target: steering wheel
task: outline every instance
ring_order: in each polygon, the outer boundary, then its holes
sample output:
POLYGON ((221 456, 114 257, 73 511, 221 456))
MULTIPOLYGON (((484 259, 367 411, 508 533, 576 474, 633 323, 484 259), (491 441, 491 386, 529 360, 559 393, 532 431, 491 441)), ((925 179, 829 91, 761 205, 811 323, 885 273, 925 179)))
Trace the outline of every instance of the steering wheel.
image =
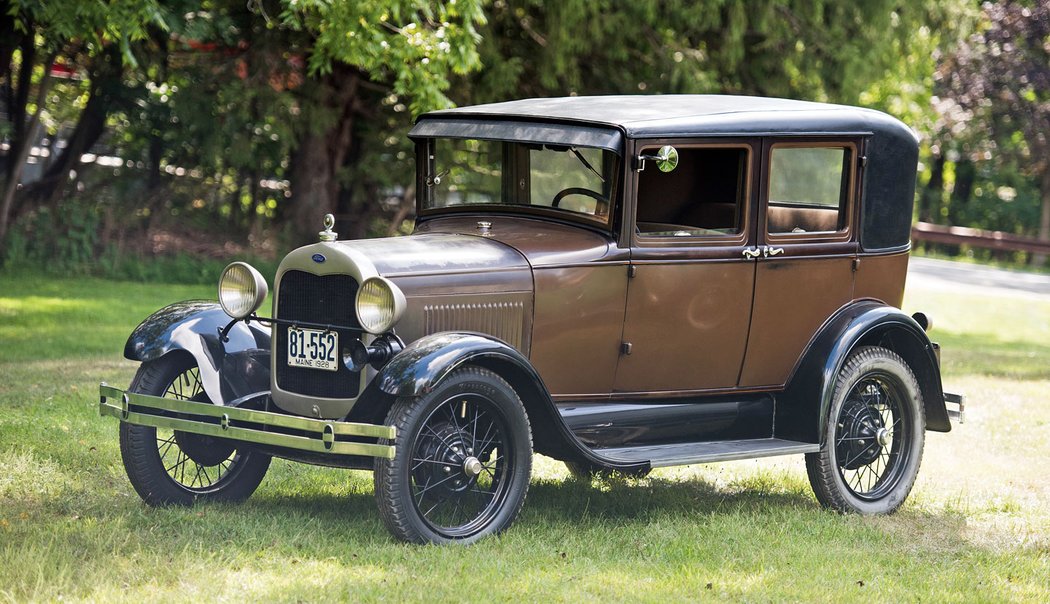
POLYGON ((600 216, 605 215, 605 212, 599 211, 604 206, 607 210, 609 203, 609 199, 597 192, 581 187, 570 187, 559 192, 554 196, 551 207, 558 208, 561 201, 566 197, 570 195, 581 195, 593 198, 598 202, 595 207, 594 215, 600 216))

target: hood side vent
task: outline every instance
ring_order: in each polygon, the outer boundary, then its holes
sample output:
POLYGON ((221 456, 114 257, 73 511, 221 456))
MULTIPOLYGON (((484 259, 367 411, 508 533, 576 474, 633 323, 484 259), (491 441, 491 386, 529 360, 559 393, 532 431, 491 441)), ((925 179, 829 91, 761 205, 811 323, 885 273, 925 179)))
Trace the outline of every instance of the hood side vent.
POLYGON ((437 304, 424 306, 424 321, 425 335, 445 331, 468 331, 486 334, 500 339, 520 351, 522 350, 522 338, 524 322, 524 303, 518 302, 465 303, 459 304, 437 304))

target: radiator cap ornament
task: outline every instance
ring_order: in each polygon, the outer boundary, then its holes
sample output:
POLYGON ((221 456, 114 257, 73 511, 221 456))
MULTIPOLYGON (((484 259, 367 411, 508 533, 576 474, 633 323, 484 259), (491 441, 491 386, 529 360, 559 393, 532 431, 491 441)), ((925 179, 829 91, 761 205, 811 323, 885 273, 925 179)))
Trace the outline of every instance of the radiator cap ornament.
POLYGON ((334 227, 335 221, 333 214, 326 214, 324 217, 324 224, 325 230, 318 233, 320 241, 325 242, 337 241, 338 234, 331 229, 334 227))

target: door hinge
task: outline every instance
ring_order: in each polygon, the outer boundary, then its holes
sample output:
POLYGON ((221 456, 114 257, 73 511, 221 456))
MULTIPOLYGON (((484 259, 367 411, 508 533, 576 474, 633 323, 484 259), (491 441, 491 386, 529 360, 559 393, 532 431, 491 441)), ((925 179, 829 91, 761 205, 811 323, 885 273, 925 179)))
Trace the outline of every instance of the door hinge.
POLYGON ((854 257, 852 261, 852 271, 856 273, 859 269, 860 263, 860 258, 858 257, 854 257))
POLYGON ((628 278, 635 278, 636 276, 637 270, 637 266, 635 265, 629 265, 628 268, 628 278))
POLYGON ((622 342, 621 347, 621 354, 626 355, 631 355, 633 348, 633 344, 629 342, 622 342))

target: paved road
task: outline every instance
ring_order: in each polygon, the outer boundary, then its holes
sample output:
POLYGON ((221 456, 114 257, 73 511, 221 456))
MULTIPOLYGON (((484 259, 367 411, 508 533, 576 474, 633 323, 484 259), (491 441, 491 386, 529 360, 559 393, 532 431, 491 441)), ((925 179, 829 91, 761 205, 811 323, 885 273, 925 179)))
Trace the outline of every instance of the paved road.
POLYGON ((962 291, 983 292, 1013 295, 1025 297, 1033 296, 1042 299, 1050 299, 1050 275, 1029 273, 995 268, 975 264, 911 257, 909 264, 909 285, 962 291))

